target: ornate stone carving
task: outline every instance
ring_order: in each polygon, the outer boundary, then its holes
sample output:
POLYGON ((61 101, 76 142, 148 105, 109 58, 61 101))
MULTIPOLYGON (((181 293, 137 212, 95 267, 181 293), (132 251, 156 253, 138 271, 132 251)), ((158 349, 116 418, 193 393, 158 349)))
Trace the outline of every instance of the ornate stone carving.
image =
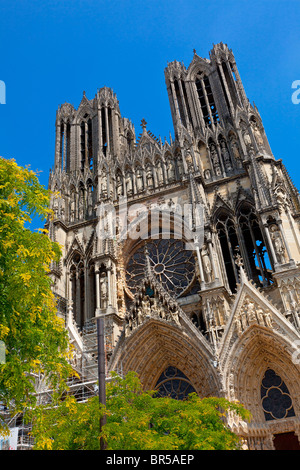
POLYGON ((284 244, 278 227, 276 224, 272 224, 269 228, 272 242, 273 242, 274 249, 276 254, 278 263, 283 265, 286 261, 286 252, 284 244))

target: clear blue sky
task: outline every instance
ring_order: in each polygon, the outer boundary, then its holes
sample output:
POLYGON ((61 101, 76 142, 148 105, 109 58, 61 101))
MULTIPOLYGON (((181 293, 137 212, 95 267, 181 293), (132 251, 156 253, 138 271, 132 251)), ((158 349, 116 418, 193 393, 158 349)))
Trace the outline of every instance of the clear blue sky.
POLYGON ((224 42, 232 49, 249 99, 255 102, 261 114, 271 147, 276 158, 282 158, 296 185, 300 188, 299 142, 300 106, 291 103, 292 82, 300 79, 300 0, 256 0, 159 0, 84 0, 56 1, 0 0, 0 42, 1 46, 0 79, 6 83, 6 105, 0 105, 0 155, 6 158, 15 158, 18 164, 40 171, 40 182, 47 186, 49 171, 54 159, 55 116, 57 107, 65 101, 77 107, 85 89, 88 99, 93 98, 98 88, 105 86, 113 88, 119 100, 122 115, 131 119, 135 125, 137 136, 140 132, 140 120, 145 117, 150 131, 163 138, 173 131, 168 99, 164 79, 164 69, 168 63, 176 59, 188 66, 193 56, 193 48, 201 56, 208 58, 213 43, 224 42))

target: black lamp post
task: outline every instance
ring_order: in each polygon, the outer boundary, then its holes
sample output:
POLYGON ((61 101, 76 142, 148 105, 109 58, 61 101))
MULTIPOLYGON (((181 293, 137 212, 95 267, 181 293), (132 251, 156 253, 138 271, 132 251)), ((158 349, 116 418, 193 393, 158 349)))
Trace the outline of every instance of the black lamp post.
MULTIPOLYGON (((97 333, 98 355, 98 375, 99 403, 105 405, 106 405, 106 381, 105 360, 105 348, 104 343, 105 345, 104 330, 104 321, 103 317, 97 317, 97 333)), ((106 414, 100 420, 100 434, 102 429, 102 428, 106 422, 106 414)), ((106 447, 106 443, 102 437, 100 439, 100 450, 104 450, 106 447)))

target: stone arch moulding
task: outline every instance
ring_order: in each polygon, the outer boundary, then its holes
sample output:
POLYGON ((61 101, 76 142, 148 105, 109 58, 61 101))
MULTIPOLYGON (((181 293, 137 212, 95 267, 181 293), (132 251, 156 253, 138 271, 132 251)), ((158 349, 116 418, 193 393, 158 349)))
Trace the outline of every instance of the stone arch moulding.
POLYGON ((117 370, 122 369, 124 374, 134 370, 138 375, 142 383, 145 390, 153 390, 155 387, 160 376, 168 367, 172 366, 178 369, 184 373, 197 393, 201 398, 207 396, 219 396, 220 385, 217 374, 212 364, 213 360, 212 352, 207 347, 207 351, 202 344, 197 343, 180 328, 170 325, 163 321, 155 320, 152 319, 148 321, 127 338, 122 335, 118 344, 109 367, 110 370, 117 370))
POLYGON ((254 325, 246 331, 235 345, 228 357, 224 369, 224 374, 225 386, 228 391, 228 397, 231 401, 235 399, 241 401, 244 405, 252 414, 252 423, 265 425, 265 418, 261 401, 261 384, 266 371, 269 368, 274 370, 282 379, 288 388, 293 404, 296 416, 300 417, 300 370, 299 365, 293 363, 292 359, 293 349, 289 340, 279 333, 257 325, 254 325))

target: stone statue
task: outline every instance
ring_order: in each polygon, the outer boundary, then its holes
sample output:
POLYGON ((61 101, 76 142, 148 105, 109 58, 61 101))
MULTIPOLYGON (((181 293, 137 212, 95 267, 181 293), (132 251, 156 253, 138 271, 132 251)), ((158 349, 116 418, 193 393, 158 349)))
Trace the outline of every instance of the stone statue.
POLYGON ((108 292, 107 281, 107 277, 105 272, 102 272, 100 275, 100 304, 101 308, 107 308, 108 298, 108 292))
POLYGON ((88 190, 88 198, 87 196, 88 202, 87 200, 88 204, 88 215, 91 216, 93 211, 93 200, 92 187, 93 186, 89 185, 88 190))
POLYGON ((141 325, 143 322, 144 317, 141 308, 138 308, 137 311, 137 321, 138 325, 141 325))
POLYGON ((238 168, 242 168, 242 162, 240 153, 237 141, 235 136, 232 136, 230 140, 231 144, 232 151, 238 168))
POLYGON ((143 191, 144 187, 142 171, 140 167, 138 167, 136 171, 137 190, 139 192, 143 191))
POLYGON ((207 245, 204 245, 202 249, 202 260, 204 271, 206 276, 206 280, 207 282, 211 282, 212 280, 212 268, 209 253, 207 245))
POLYGON ((149 298, 148 296, 144 296, 142 300, 142 312, 145 317, 148 318, 151 316, 151 308, 149 298))
POLYGON ((147 185, 149 188, 153 188, 154 185, 153 178, 152 170, 150 164, 148 164, 146 170, 147 185))
POLYGON ((256 121, 252 121, 251 124, 255 138, 255 139, 257 143, 258 147, 263 147, 264 145, 263 139, 257 123, 256 121))
POLYGON ((207 168, 204 172, 204 176, 206 180, 207 180, 211 179, 211 171, 208 169, 207 168))
POLYGON ((74 222, 75 220, 75 200, 72 198, 70 206, 70 222, 74 222))
POLYGON ((168 159, 167 168, 168 183, 174 181, 175 177, 175 170, 173 161, 170 159, 168 159))
POLYGON ((252 145, 252 141, 249 133, 246 129, 243 135, 243 137, 246 147, 251 147, 252 145))
POLYGON ((105 196, 107 195, 107 177, 105 172, 103 176, 101 179, 101 194, 105 196))
POLYGON ((189 170, 193 169, 193 160, 191 152, 188 148, 186 151, 185 159, 187 164, 188 171, 189 170))
POLYGON ((54 217, 57 218, 58 216, 58 198, 56 197, 55 196, 53 205, 54 217))
POLYGON ((176 324, 180 326, 179 316, 178 311, 176 307, 177 306, 172 306, 174 307, 171 307, 169 311, 170 313, 170 315, 172 319, 176 324))
POLYGON ((232 167, 229 153, 227 148, 226 143, 223 139, 221 142, 221 152, 224 163, 225 168, 227 171, 231 171, 232 169, 232 167))
POLYGON ((274 249, 277 257, 277 259, 280 264, 284 264, 286 262, 285 253, 285 249, 277 226, 275 224, 270 227, 271 234, 271 238, 273 242, 274 249))
POLYGON ((177 159, 177 163, 178 173, 180 178, 182 177, 184 173, 183 164, 182 160, 180 156, 179 155, 177 159))
POLYGON ((217 147, 213 144, 211 144, 210 149, 210 153, 213 166, 215 172, 217 176, 221 176, 221 169, 218 154, 216 148, 217 147))
POLYGON ((122 176, 118 173, 116 178, 117 194, 118 196, 122 196, 123 194, 123 187, 122 176))
POLYGON ((235 320, 235 324, 238 336, 241 336, 242 332, 242 330, 241 321, 239 317, 238 316, 235 320))
POLYGON ((252 300, 248 300, 246 304, 247 304, 247 316, 248 322, 249 324, 257 322, 256 311, 254 302, 252 300))
POLYGON ((163 176, 162 162, 159 160, 158 160, 156 165, 157 173, 157 179, 159 184, 163 184, 164 181, 163 176))
POLYGON ((133 189, 132 184, 132 180, 131 176, 129 172, 127 172, 126 175, 125 179, 126 189, 127 195, 132 195, 133 189))
POLYGON ((79 206, 79 218, 80 220, 83 219, 84 213, 84 194, 83 190, 80 191, 79 206))

